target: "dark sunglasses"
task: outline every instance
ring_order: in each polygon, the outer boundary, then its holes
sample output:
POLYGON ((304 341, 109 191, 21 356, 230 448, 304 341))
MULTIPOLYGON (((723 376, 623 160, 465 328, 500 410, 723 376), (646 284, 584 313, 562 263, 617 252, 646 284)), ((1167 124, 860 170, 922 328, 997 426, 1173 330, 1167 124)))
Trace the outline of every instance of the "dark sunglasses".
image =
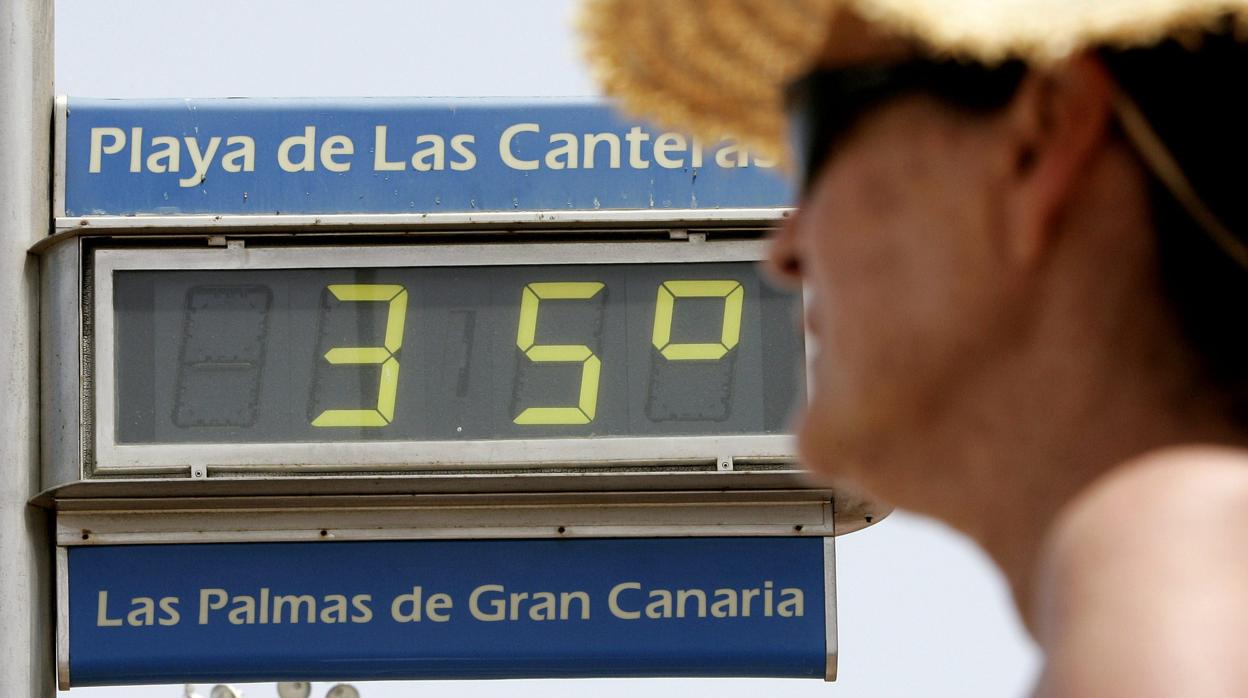
POLYGON ((949 60, 916 59, 911 61, 885 65, 867 65, 815 70, 790 84, 786 92, 786 105, 795 170, 803 194, 809 189, 818 172, 862 116, 874 108, 902 95, 920 93, 933 95, 956 106, 978 112, 991 111, 1005 106, 1013 96, 1026 71, 1026 65, 1016 60, 992 67, 949 60))

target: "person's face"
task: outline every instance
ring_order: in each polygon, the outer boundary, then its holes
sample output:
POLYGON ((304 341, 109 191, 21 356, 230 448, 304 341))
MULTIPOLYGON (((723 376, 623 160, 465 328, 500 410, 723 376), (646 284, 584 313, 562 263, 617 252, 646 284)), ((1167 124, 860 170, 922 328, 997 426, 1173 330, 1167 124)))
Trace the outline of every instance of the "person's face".
POLYGON ((802 282, 805 292, 805 325, 817 349, 809 361, 811 398, 799 426, 799 450, 804 463, 816 472, 848 479, 878 496, 905 502, 900 488, 929 488, 940 475, 939 462, 923 472, 895 472, 896 464, 921 462, 924 453, 943 451, 944 420, 964 394, 965 382, 978 368, 996 329, 1004 321, 998 301, 1006 282, 995 274, 993 226, 1002 224, 995 194, 1003 164, 994 145, 1000 126, 989 117, 971 115, 925 95, 900 96, 871 109, 860 118, 814 173, 797 213, 774 238, 771 267, 778 275, 802 282))

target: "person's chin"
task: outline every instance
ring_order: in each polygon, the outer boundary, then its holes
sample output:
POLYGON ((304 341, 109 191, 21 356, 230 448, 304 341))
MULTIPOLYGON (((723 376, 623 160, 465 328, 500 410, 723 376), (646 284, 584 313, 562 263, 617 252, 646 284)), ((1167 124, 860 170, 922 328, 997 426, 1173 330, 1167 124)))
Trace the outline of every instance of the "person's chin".
POLYGON ((799 463, 819 481, 840 484, 856 489, 871 489, 876 480, 883 475, 881 459, 887 459, 889 452, 887 446, 895 437, 895 432, 888 425, 865 418, 861 408, 867 405, 838 402, 820 403, 816 401, 810 405, 797 424, 796 438, 799 463))
POLYGON ((798 423, 796 436, 799 462, 816 477, 822 479, 840 479, 851 475, 848 464, 851 460, 853 435, 847 432, 845 423, 828 410, 812 405, 802 416, 798 423))
POLYGON ((871 489, 861 465, 841 455, 833 448, 826 448, 814 440, 808 445, 800 446, 800 462, 808 476, 808 484, 815 487, 835 489, 838 497, 858 498, 865 501, 882 501, 871 489))

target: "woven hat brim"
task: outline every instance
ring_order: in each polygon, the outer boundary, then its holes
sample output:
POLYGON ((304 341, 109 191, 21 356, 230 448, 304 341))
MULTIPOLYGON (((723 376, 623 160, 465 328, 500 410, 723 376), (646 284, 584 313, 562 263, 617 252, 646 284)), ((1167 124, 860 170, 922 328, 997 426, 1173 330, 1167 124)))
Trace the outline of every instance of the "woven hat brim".
POLYGON ((888 34, 912 41, 927 53, 991 64, 1017 58, 1042 67, 1093 46, 1129 47, 1150 45, 1167 38, 1193 39, 1231 19, 1241 31, 1248 28, 1248 0, 585 0, 580 21, 591 69, 603 88, 631 114, 711 140, 730 134, 772 158, 785 159, 784 88, 825 56, 834 21, 851 14, 888 34))

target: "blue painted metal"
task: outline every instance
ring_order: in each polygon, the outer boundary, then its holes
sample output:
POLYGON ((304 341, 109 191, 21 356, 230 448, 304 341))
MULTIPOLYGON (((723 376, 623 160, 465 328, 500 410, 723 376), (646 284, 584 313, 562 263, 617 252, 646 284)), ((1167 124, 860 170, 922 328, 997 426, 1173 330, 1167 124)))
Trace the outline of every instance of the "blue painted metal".
POLYGON ((68 550, 70 675, 75 686, 244 680, 650 676, 771 676, 823 678, 825 667, 823 540, 813 538, 772 538, 326 542, 75 547, 68 550), (673 598, 672 617, 648 618, 646 608, 654 590, 700 589, 708 598, 703 618, 694 595, 685 599, 685 617, 677 617, 680 598, 673 598), (292 622, 291 604, 283 601, 277 622, 276 597, 306 595, 316 609, 309 623, 307 602, 298 602, 298 623, 292 622), (534 611, 534 592, 554 593, 556 619, 542 619, 545 610, 534 611), (737 600, 735 615, 716 617, 713 602, 731 588, 737 600), (413 620, 413 603, 399 603, 397 621, 391 604, 417 587, 421 593, 421 620, 413 620), (563 592, 585 592, 588 618, 582 618, 582 601, 569 597, 566 617, 560 618, 563 592), (612 589, 625 582, 639 585, 621 588, 614 613, 609 604, 612 589), (473 617, 471 596, 485 586, 476 604, 488 619, 473 617), (505 604, 503 620, 489 620, 497 601, 505 604), (743 589, 757 590, 746 616, 743 589), (513 613, 511 593, 528 593, 513 613), (245 596, 257 606, 246 624, 245 596), (800 590, 803 602, 798 615, 793 590, 800 590), (341 595, 345 610, 338 615, 334 595, 341 595))
POLYGON ((240 99, 114 100, 70 99, 64 164, 65 215, 312 214, 470 212, 487 211, 699 209, 788 206, 793 198, 791 187, 772 168, 759 166, 756 158, 736 151, 733 142, 709 143, 700 157, 685 137, 670 133, 655 150, 663 132, 642 122, 623 119, 604 104, 586 101, 471 99, 240 99), (586 168, 587 134, 610 134, 593 148, 593 167, 586 168), (618 166, 610 167, 610 138, 619 141, 618 166), (287 147, 288 172, 278 161, 284 142, 287 147), (245 156, 248 139, 255 145, 250 164, 245 156), (508 129, 522 124, 509 141, 503 142, 508 129), (569 140, 576 143, 576 158, 566 152, 569 140))

